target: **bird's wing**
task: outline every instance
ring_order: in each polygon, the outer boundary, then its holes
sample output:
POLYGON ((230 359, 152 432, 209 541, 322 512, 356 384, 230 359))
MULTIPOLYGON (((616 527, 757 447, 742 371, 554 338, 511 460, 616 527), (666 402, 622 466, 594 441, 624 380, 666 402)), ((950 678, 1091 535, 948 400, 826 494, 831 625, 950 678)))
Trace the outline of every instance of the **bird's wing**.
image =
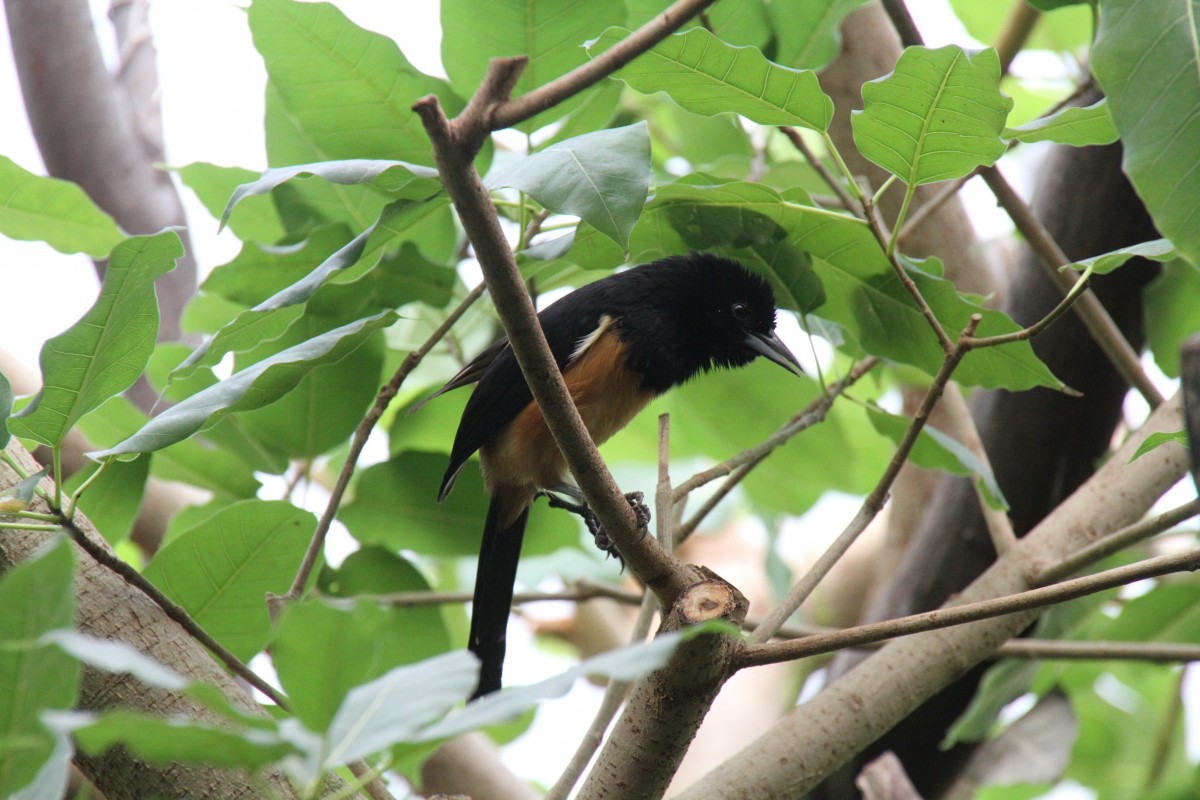
POLYGON ((435 392, 420 400, 406 412, 410 415, 417 412, 430 401, 448 392, 479 381, 483 375, 501 353, 508 349, 508 337, 502 337, 490 345, 467 364, 443 386, 435 392))
MULTIPOLYGON (((464 410, 451 452, 450 462, 442 482, 438 498, 443 500, 449 492, 457 475, 468 460, 482 445, 506 427, 533 399, 511 348, 505 344, 494 353, 484 352, 447 384, 438 394, 474 381, 479 382, 464 410), (488 363, 474 366, 489 354, 488 363)), ((545 310, 538 316, 559 369, 566 371, 580 343, 593 334, 601 322, 602 313, 594 303, 588 302, 590 293, 585 286, 545 310)))

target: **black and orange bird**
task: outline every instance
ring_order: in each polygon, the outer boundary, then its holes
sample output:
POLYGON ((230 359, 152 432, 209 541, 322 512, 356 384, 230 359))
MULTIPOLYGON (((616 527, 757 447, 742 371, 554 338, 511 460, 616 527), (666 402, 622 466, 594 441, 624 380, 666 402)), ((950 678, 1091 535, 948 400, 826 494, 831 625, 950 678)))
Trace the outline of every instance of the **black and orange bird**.
MULTIPOLYGON (((797 360, 775 333, 776 303, 770 284, 735 261, 705 252, 663 259, 616 273, 575 290, 540 312, 538 318, 571 395, 592 438, 599 445, 625 426, 651 399, 707 370, 745 366, 760 355, 796 374, 802 374, 797 360)), ((506 340, 500 339, 461 370, 437 394, 478 382, 461 418, 439 494, 443 501, 470 457, 478 450, 486 489, 491 498, 483 533, 474 592, 469 648, 482 661, 477 697, 500 689, 507 625, 518 561, 530 506, 539 492, 562 489, 566 466, 506 340)))

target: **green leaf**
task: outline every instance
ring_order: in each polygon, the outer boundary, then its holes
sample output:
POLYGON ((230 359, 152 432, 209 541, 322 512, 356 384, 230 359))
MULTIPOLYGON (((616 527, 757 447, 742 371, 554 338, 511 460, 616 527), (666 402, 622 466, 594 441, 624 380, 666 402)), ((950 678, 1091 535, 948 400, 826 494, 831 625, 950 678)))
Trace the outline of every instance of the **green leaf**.
POLYGON ((0 371, 0 451, 6 447, 11 435, 8 429, 8 419, 11 412, 14 398, 10 383, 4 374, 0 371))
MULTIPOLYGON (((981 479, 989 499, 989 504, 1002 511, 1009 508, 991 469, 964 445, 945 433, 926 424, 919 434, 909 456, 912 462, 925 469, 940 470, 959 476, 973 476, 981 479)), ((867 405, 868 416, 874 428, 898 444, 903 438, 913 421, 906 417, 891 414, 876 406, 867 405)))
MULTIPOLYGON (((339 517, 358 541, 399 550, 410 550, 427 555, 472 556, 479 552, 479 536, 487 510, 487 498, 478 469, 471 464, 460 474, 453 492, 443 503, 436 501, 441 476, 446 466, 445 454, 407 451, 381 464, 369 467, 358 477, 354 501, 344 506, 339 517), (405 520, 405 525, 396 525, 398 519, 405 520)), ((535 510, 530 517, 523 549, 525 555, 546 554, 578 543, 578 525, 560 512, 535 510)), ((420 419, 418 415, 409 419, 409 425, 420 419)))
MULTIPOLYGON (((231 195, 240 186, 255 180, 259 173, 239 167, 224 167, 202 162, 195 162, 175 170, 185 185, 190 188, 214 219, 220 219, 231 195)), ((244 242, 272 243, 281 240, 287 232, 272 199, 260 196, 246 199, 226 222, 228 227, 244 242)))
POLYGON ((388 205, 372 225, 333 253, 316 268, 295 282, 243 313, 224 327, 210 340, 196 349, 176 370, 178 377, 187 377, 196 368, 216 364, 225 353, 244 351, 279 337, 304 314, 304 304, 336 274, 359 266, 357 275, 373 267, 385 246, 416 224, 449 202, 444 194, 423 201, 399 200, 388 205))
POLYGON ((55 646, 41 641, 41 637, 50 631, 72 625, 75 607, 73 584, 74 560, 71 545, 65 537, 57 536, 26 560, 9 569, 0 578, 0 652, 0 754, 0 796, 8 797, 34 779, 43 763, 53 754, 56 738, 39 720, 42 711, 52 709, 68 709, 75 703, 80 676, 79 663, 55 646))
POLYGON ((267 405, 295 387, 309 371, 323 364, 336 362, 363 343, 373 332, 390 324, 396 319, 395 312, 387 311, 343 326, 288 349, 236 373, 229 378, 196 394, 153 418, 137 433, 113 447, 87 454, 94 459, 155 451, 187 438, 197 431, 231 413, 267 405))
MULTIPOLYGON (((215 295, 247 308, 255 306, 304 278, 355 236, 344 224, 338 223, 314 228, 304 240, 288 246, 269 246, 247 241, 234 259, 213 269, 201 285, 202 292, 208 295, 215 295)), ((246 203, 260 198, 247 198, 246 203)))
MULTIPOLYGON (((584 64, 588 58, 581 45, 607 27, 624 23, 626 14, 623 2, 590 2, 582 0, 503 0, 482 4, 467 0, 443 0, 440 11, 443 28, 454 33, 442 38, 442 60, 452 86, 462 96, 472 96, 483 77, 492 58, 525 55, 529 60, 512 93, 513 97, 519 97, 584 64)), ((580 106, 589 93, 584 92, 517 126, 521 131, 532 132, 580 106)))
POLYGON ((1108 108, 1107 100, 1103 99, 1087 107, 1069 107, 1016 128, 1006 127, 1001 134, 1003 138, 1014 139, 1027 143, 1046 141, 1075 146, 1102 145, 1117 141, 1119 135, 1108 108))
POLYGON ((1156 227, 1193 263, 1200 263, 1200 228, 1194 219, 1200 206, 1200 183, 1192 179, 1196 153, 1200 148, 1200 128, 1190 123, 1200 112, 1200 21, 1192 0, 1167 0, 1149 5, 1131 0, 1112 0, 1101 5, 1099 33, 1092 51, 1092 69, 1105 93, 1123 145, 1123 167, 1154 220, 1156 227))
POLYGON ((1182 259, 1177 259, 1164 265, 1163 272, 1148 285, 1143 293, 1143 316, 1148 345, 1159 367, 1169 377, 1179 377, 1181 369, 1181 347, 1188 337, 1200 329, 1200 304, 1195 301, 1200 295, 1200 268, 1182 259))
POLYGON ((294 705, 296 716, 311 730, 319 733, 327 730, 346 696, 353 688, 382 676, 397 665, 411 663, 425 655, 411 651, 408 645, 413 633, 411 622, 392 609, 368 600, 355 602, 310 600, 288 607, 279 622, 272 648, 273 660, 281 683, 294 705))
MULTIPOLYGON (((336 362, 317 367, 300 381, 295 389, 268 406, 243 413, 238 417, 242 431, 266 445, 272 450, 290 458, 310 459, 348 441, 375 398, 380 384, 385 352, 382 337, 373 337, 363 345, 336 362)), ((235 364, 238 368, 310 339, 331 327, 328 318, 308 315, 298 321, 279 339, 238 357, 235 364)))
POLYGON ((845 17, 856 8, 865 4, 868 0, 774 0, 768 7, 768 13, 774 25, 774 31, 779 40, 774 60, 781 64, 794 68, 818 70, 828 65, 841 51, 840 25, 845 17))
MULTIPOLYGON (((702 28, 694 28, 682 34, 673 34, 613 75, 644 94, 662 90, 686 110, 706 115, 732 111, 763 125, 795 125, 822 132, 827 130, 833 114, 832 100, 823 92, 814 72, 794 70, 771 63, 755 48, 729 46, 702 28)), ((588 46, 588 53, 594 58, 626 37, 629 32, 622 28, 610 28, 588 46)))
POLYGON ((443 81, 420 73, 409 63, 391 38, 358 27, 333 5, 282 0, 254 0, 247 14, 256 49, 264 58, 269 82, 294 130, 281 133, 268 118, 268 151, 270 164, 276 166, 342 159, 384 159, 432 165, 432 152, 420 120, 410 108, 418 98, 436 93, 449 117, 458 113, 463 105, 443 81))
MULTIPOLYGON (((937 371, 944 355, 923 316, 898 279, 871 232, 860 220, 803 203, 789 201, 764 185, 747 183, 714 183, 706 176, 694 175, 659 188, 641 216, 630 240, 633 261, 645 261, 692 249, 697 236, 705 236, 702 226, 675 230, 676 221, 698 219, 692 212, 671 208, 678 204, 697 206, 727 206, 752 221, 735 229, 748 238, 761 235, 769 242, 772 229, 744 212, 752 211, 785 231, 792 245, 814 256, 812 266, 824 292, 825 302, 814 312, 845 327, 868 352, 918 367, 932 376, 937 371)), ((1040 386, 1056 388, 1063 386, 1036 356, 1026 341, 969 353, 954 375, 965 384, 1016 390, 1040 386)), ((976 312, 983 316, 978 335, 992 335, 1020 330, 1006 314, 979 306, 960 295, 951 283, 932 274, 940 270, 912 265, 908 272, 953 339, 976 312)))
POLYGON ((1129 459, 1130 463, 1165 444, 1173 442, 1185 448, 1189 447, 1188 439, 1186 430, 1171 432, 1160 432, 1149 434, 1129 459))
POLYGON ((220 728, 185 717, 159 717, 135 711, 118 710, 95 714, 82 714, 72 721, 72 735, 82 751, 94 757, 119 744, 149 763, 163 765, 181 763, 200 764, 229 769, 239 768, 256 769, 277 761, 296 752, 293 746, 259 730, 232 730, 227 727, 220 728))
POLYGON ((331 721, 326 737, 326 769, 387 749, 394 744, 419 740, 421 729, 445 716, 449 711, 469 697, 478 680, 479 662, 470 652, 457 650, 418 663, 395 668, 373 681, 354 687, 347 695, 331 721))
POLYGON ((643 122, 621 128, 597 131, 555 144, 524 158, 493 170, 484 182, 489 188, 512 187, 524 191, 552 212, 578 216, 623 247, 627 246, 629 234, 644 205, 651 178, 650 159, 650 140, 647 125, 643 122))
MULTIPOLYGON (((434 587, 412 563, 392 551, 378 547, 363 547, 349 555, 336 570, 327 568, 321 571, 321 590, 330 596, 348 598, 364 595, 385 595, 400 592, 432 591, 434 587)), ((389 610, 397 625, 407 629, 406 646, 409 662, 444 653, 451 649, 450 635, 443 617, 442 607, 434 605, 396 606, 389 610)))
POLYGON ((1070 268, 1079 271, 1091 270, 1094 274, 1107 274, 1123 265, 1132 258, 1139 257, 1161 262, 1170 261, 1178 256, 1171 242, 1165 239, 1157 239, 1123 248, 1107 253, 1066 265, 1062 269, 1070 268))
POLYGON ((997 53, 990 48, 971 55, 954 45, 932 50, 922 47, 907 47, 890 75, 863 85, 864 108, 851 116, 854 139, 863 156, 902 179, 908 187, 962 177, 980 165, 991 165, 1005 152, 1006 144, 999 138, 1013 101, 999 92, 1000 69, 997 53))
POLYGON ((28 241, 43 241, 62 253, 85 253, 95 258, 104 258, 125 236, 112 218, 97 207, 79 186, 70 182, 39 176, 24 169, 7 157, 0 156, 0 233, 12 239, 28 241))
POLYGON ((150 236, 132 237, 121 242, 110 255, 98 300, 73 327, 44 343, 40 358, 43 387, 32 402, 10 421, 10 429, 17 434, 51 446, 58 446, 78 419, 108 399, 130 388, 141 374, 155 344, 159 320, 154 281, 174 268, 176 259, 184 254, 178 235, 169 231, 150 236))
POLYGON ((406 188, 412 191, 412 184, 417 183, 416 192, 422 196, 431 194, 440 188, 437 169, 398 161, 362 159, 337 160, 270 169, 264 172, 258 179, 239 185, 232 194, 220 217, 221 228, 225 225, 236 206, 246 198, 267 194, 285 182, 301 177, 315 176, 332 183, 347 185, 369 184, 376 190, 392 195, 406 188))
MULTIPOLYGON (((247 464, 227 450, 217 448, 192 440, 185 440, 157 452, 150 461, 150 473, 164 480, 183 482, 212 492, 219 497, 236 498, 254 497, 261 485, 247 464)), ((116 396, 79 421, 78 428, 93 446, 103 448, 110 447, 134 434, 148 422, 148 417, 123 396, 116 396)))
POLYGON ((226 507, 165 545, 148 565, 143 574, 183 608, 203 628, 244 662, 260 651, 269 639, 271 626, 265 599, 268 593, 282 594, 287 590, 303 558, 316 524, 314 515, 283 501, 244 500, 226 507))

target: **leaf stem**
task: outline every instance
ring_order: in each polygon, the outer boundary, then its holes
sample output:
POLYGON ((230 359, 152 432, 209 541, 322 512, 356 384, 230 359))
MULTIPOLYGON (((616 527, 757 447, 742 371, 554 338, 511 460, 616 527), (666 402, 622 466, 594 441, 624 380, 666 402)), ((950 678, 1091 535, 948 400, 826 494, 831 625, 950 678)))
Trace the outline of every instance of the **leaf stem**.
MULTIPOLYGON (((99 464, 95 472, 82 482, 81 484, 68 500, 68 505, 64 515, 68 520, 73 518, 80 498, 85 490, 89 488, 100 476, 107 468, 113 459, 104 459, 99 464)), ((147 455, 142 457, 151 457, 147 455)))

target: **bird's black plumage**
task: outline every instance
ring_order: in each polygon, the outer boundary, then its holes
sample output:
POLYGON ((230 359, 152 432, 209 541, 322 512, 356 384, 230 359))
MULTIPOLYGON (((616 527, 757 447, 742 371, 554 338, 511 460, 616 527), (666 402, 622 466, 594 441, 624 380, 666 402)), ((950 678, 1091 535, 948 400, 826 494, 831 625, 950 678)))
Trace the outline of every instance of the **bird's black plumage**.
MULTIPOLYGON (((740 367, 762 355, 798 374, 797 361, 774 334, 776 304, 770 284, 734 261, 703 252, 663 259, 608 276, 572 292, 537 315, 555 359, 592 436, 601 442, 621 427, 650 399, 708 369, 740 367)), ((491 346, 453 378, 441 391, 479 382, 464 410, 438 497, 443 500, 470 456, 479 451, 491 505, 485 526, 475 592, 470 646, 484 664, 477 696, 499 688, 512 586, 528 509, 537 491, 560 482, 565 467, 506 340, 491 346)))

